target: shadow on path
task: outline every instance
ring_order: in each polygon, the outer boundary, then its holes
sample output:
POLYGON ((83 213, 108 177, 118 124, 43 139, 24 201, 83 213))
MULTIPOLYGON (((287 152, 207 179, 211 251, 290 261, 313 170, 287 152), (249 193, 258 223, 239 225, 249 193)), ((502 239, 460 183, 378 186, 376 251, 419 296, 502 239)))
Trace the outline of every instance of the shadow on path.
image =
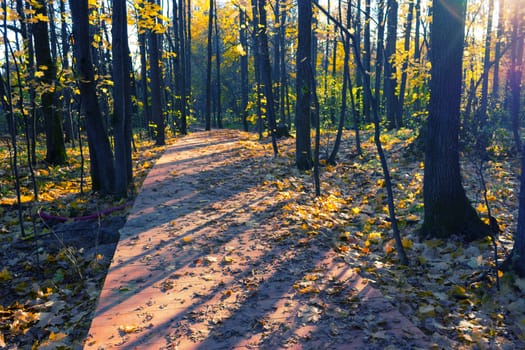
POLYGON ((86 343, 85 349, 275 349, 282 348, 319 349, 383 349, 387 345, 398 348, 425 347, 425 336, 385 300, 380 293, 349 268, 319 236, 306 237, 281 219, 282 208, 287 202, 276 200, 276 193, 269 191, 258 183, 265 171, 263 159, 253 150, 243 147, 235 131, 217 133, 196 133, 184 138, 168 149, 148 175, 124 228, 105 282, 86 343))

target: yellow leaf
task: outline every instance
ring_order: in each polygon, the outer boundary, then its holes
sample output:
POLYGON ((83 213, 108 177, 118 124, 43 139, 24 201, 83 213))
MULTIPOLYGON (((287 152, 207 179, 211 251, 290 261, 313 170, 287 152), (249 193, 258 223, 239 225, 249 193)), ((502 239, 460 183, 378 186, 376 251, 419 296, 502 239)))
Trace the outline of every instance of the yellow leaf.
POLYGON ((359 207, 355 207, 351 209, 352 213, 356 215, 358 215, 360 213, 361 209, 359 207))
POLYGON ((49 341, 56 342, 62 340, 68 336, 66 333, 57 332, 59 333, 50 332, 52 333, 49 336, 49 341))
POLYGON ((407 249, 412 247, 413 245, 413 241, 411 241, 411 240, 407 238, 403 238, 402 240, 402 244, 403 248, 406 248, 407 249))
POLYGON ((476 211, 477 209, 478 213, 482 213, 482 214, 487 212, 487 210, 486 206, 481 203, 479 203, 476 208, 476 211))
POLYGON ((304 280, 309 281, 314 281, 318 279, 318 276, 313 274, 309 274, 304 277, 304 280))
POLYGON ((192 237, 191 237, 185 236, 187 237, 183 237, 182 241, 185 243, 190 243, 192 241, 192 237))
POLYGON ((313 286, 308 286, 301 289, 298 289, 298 293, 300 294, 313 293, 319 293, 320 291, 319 289, 313 286))
POLYGON ((224 255, 223 262, 227 264, 231 264, 235 261, 232 257, 226 256, 225 257, 224 255))
POLYGON ((120 325, 119 327, 119 331, 120 331, 127 334, 135 332, 138 328, 136 325, 120 325))
POLYGON ((8 271, 6 267, 4 267, 4 268, 0 273, 0 281, 8 281, 12 279, 13 278, 12 274, 8 271))
POLYGON ((246 54, 247 54, 242 45, 243 44, 238 44, 235 49, 236 51, 239 55, 240 56, 246 56, 246 54))
POLYGON ((408 222, 412 222, 410 221, 415 222, 413 221, 418 222, 420 219, 420 217, 416 215, 412 214, 408 214, 410 215, 407 215, 405 219, 408 222))
POLYGON ((370 243, 377 243, 381 238, 381 232, 375 231, 371 231, 368 236, 368 240, 372 242, 370 243))
POLYGON ((453 285, 449 291, 449 295, 458 299, 464 299, 468 298, 466 294, 466 290, 464 287, 457 285, 453 285))

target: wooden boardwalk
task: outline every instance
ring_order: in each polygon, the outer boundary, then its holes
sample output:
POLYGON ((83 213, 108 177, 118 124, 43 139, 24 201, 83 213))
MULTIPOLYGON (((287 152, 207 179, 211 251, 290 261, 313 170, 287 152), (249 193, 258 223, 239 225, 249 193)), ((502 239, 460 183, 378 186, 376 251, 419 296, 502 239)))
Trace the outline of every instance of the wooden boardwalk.
POLYGON ((236 132, 199 132, 183 138, 167 149, 147 177, 124 227, 108 273, 84 349, 384 349, 387 344, 394 349, 429 348, 425 335, 394 308, 380 293, 357 274, 326 245, 313 239, 309 241, 298 240, 283 229, 278 215, 281 204, 269 199, 274 198, 253 180, 253 172, 265 169, 253 169, 253 154, 242 146, 236 132))

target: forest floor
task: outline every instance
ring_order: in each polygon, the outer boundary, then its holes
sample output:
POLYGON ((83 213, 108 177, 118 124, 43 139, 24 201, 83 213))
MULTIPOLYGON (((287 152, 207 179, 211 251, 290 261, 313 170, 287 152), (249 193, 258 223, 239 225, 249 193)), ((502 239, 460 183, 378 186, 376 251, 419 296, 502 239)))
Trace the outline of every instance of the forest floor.
MULTIPOLYGON (((235 131, 199 133, 175 140, 175 147, 188 153, 194 147, 193 161, 173 161, 169 170, 172 180, 180 179, 181 193, 161 186, 150 197, 184 198, 142 215, 148 218, 147 228, 159 227, 169 232, 173 245, 162 241, 142 244, 141 249, 163 252, 171 258, 162 261, 167 275, 148 286, 192 311, 164 341, 166 348, 182 346, 187 339, 212 346, 217 340, 238 339, 251 334, 251 347, 322 347, 332 340, 334 348, 352 341, 364 348, 413 348, 516 349, 525 347, 525 280, 499 271, 500 287, 497 291, 492 246, 489 239, 466 245, 454 239, 447 242, 419 238, 416 232, 422 216, 422 164, 420 158, 406 155, 406 148, 414 139, 413 132, 403 130, 384 135, 382 139, 389 156, 404 247, 411 261, 408 267, 398 265, 386 209, 384 182, 370 134, 365 132, 362 155, 356 156, 352 133, 345 135, 339 163, 322 167, 322 196, 315 198, 311 173, 299 173, 294 167, 294 139, 280 140, 280 155, 273 158, 270 143, 258 141, 253 135, 235 131), (191 282, 181 282, 180 264, 192 269, 188 274, 202 278, 191 296, 182 297, 191 282), (264 313, 251 320, 236 317, 240 310, 269 301, 264 313), (180 218, 186 218, 169 220, 151 214, 177 212, 180 218), (199 191, 199 201, 188 200, 186 191, 199 191), (286 302, 281 306, 270 295, 275 292, 286 302), (215 162, 218 169, 206 168, 215 162)), ((29 237, 21 238, 12 199, 4 186, 1 203, 0 349, 35 349, 78 348, 84 343, 95 348, 103 345, 87 334, 110 261, 130 206, 93 221, 41 222, 37 209, 59 216, 76 217, 125 204, 64 192, 78 192, 78 182, 64 180, 59 187, 47 187, 38 208, 26 201, 29 237)), ((486 164, 487 197, 503 231, 497 242, 500 261, 510 251, 517 215, 517 160, 499 157, 486 164)), ((143 306, 143 312, 134 312, 141 322, 123 320, 113 341, 125 348, 153 328, 157 320, 144 308, 170 309, 160 302, 143 306)), ((482 216, 487 212, 474 160, 463 162, 467 193, 482 216)), ((121 301, 140 290, 152 275, 125 282, 125 273, 118 282, 117 297, 121 301)), ((140 149, 136 156, 138 179, 149 169, 162 150, 140 149)), ((39 176, 53 178, 68 170, 39 168, 39 176)), ((145 228, 143 224, 133 226, 120 237, 120 243, 145 228)), ((159 254, 142 252, 142 265, 148 265, 159 259, 159 254)), ((134 208, 126 225, 141 215, 134 208)), ((126 258, 119 254, 114 261, 126 258)))

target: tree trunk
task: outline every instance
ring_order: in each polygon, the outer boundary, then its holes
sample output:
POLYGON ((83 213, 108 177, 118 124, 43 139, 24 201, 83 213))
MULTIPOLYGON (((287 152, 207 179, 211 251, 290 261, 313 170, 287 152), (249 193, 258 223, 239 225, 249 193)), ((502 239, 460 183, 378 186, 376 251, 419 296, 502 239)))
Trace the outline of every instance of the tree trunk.
POLYGON ((520 182, 519 205, 517 229, 514 235, 514 243, 512 251, 508 259, 504 263, 502 267, 515 271, 520 277, 525 278, 525 149, 523 149, 521 156, 521 171, 520 182))
POLYGON ((152 112, 152 119, 155 124, 155 139, 156 145, 165 145, 165 122, 162 109, 162 98, 161 94, 162 90, 162 78, 161 74, 158 41, 158 34, 151 28, 149 32, 149 37, 150 77, 151 108, 152 112))
MULTIPOLYGON (((64 122, 65 142, 73 142, 78 138, 77 137, 71 111, 71 89, 64 85, 62 92, 62 97, 61 102, 64 115, 64 122)), ((64 39, 68 37, 68 31, 66 19, 67 18, 66 5, 66 0, 60 0, 59 4, 61 17, 61 35, 63 39, 62 42, 62 69, 67 71, 70 67, 69 57, 70 47, 68 40, 64 39)))
POLYGON ((462 235, 466 240, 470 241, 484 237, 489 233, 487 226, 483 224, 467 198, 461 182, 459 159, 458 140, 462 73, 462 63, 466 4, 466 0, 433 0, 433 22, 431 34, 431 59, 432 67, 430 85, 430 98, 425 151, 424 186, 424 209, 425 215, 421 234, 442 238, 448 238, 455 234, 462 235))
POLYGON ((185 71, 186 69, 186 56, 185 51, 186 47, 185 38, 186 40, 185 29, 184 0, 180 0, 177 4, 177 0, 173 0, 173 11, 174 33, 174 37, 176 57, 174 58, 175 70, 175 106, 176 110, 179 114, 179 128, 182 135, 187 134, 187 107, 186 84, 187 84, 185 71))
POLYGON ((510 44, 511 45, 510 66, 508 76, 508 83, 510 91, 510 114, 515 144, 517 150, 521 150, 521 142, 519 130, 520 128, 520 111, 521 87, 525 34, 525 20, 523 20, 523 7, 519 4, 515 2, 514 14, 512 20, 512 28, 510 44))
POLYGON ((387 5, 387 32, 385 52, 384 73, 384 86, 385 102, 386 116, 388 123, 388 127, 391 129, 395 128, 398 129, 403 126, 402 119, 399 115, 398 100, 398 96, 396 93, 397 80, 396 75, 396 70, 394 63, 396 56, 397 28, 398 24, 397 18, 398 14, 398 5, 397 0, 388 0, 387 5))
POLYGON ((308 170, 312 168, 311 133, 310 121, 311 123, 311 80, 310 73, 312 69, 311 66, 311 47, 312 6, 310 0, 298 0, 298 43, 296 63, 296 94, 297 94, 295 123, 296 127, 296 164, 299 170, 308 170))
POLYGON ((248 52, 247 54, 248 46, 246 30, 246 14, 245 10, 241 8, 240 11, 240 43, 244 51, 241 55, 240 60, 241 86, 241 98, 242 122, 244 131, 248 131, 247 109, 248 101, 248 52))
POLYGON ((215 36, 216 68, 216 102, 217 124, 218 128, 221 129, 223 128, 222 113, 222 97, 221 91, 222 87, 221 80, 221 63, 220 40, 220 36, 217 17, 217 4, 215 1, 214 22, 215 36))
POLYGON ((487 119, 489 79, 489 72, 491 64, 490 55, 492 40, 492 20, 494 5, 494 0, 489 0, 489 5, 487 17, 487 24, 485 42, 483 66, 481 95, 480 100, 480 105, 476 113, 476 122, 478 127, 477 136, 477 146, 476 148, 482 158, 486 158, 486 151, 489 141, 489 132, 487 123, 487 119))
POLYGON ((113 157, 106 130, 98 102, 96 91, 96 84, 94 78, 94 72, 90 49, 90 46, 84 44, 90 42, 89 32, 88 5, 88 0, 70 0, 70 7, 73 21, 74 49, 79 89, 82 97, 81 102, 81 107, 86 119, 86 126, 90 157, 90 170, 93 190, 106 194, 113 193, 115 180, 114 173, 113 157))
MULTIPOLYGON (((330 164, 336 164, 336 160, 337 154, 339 150, 346 118, 347 108, 347 96, 349 87, 350 79, 350 69, 349 65, 350 51, 350 38, 343 32, 342 32, 344 52, 343 69, 343 83, 341 93, 341 106, 339 122, 336 137, 332 151, 327 161, 330 164)), ((346 27, 349 28, 351 12, 351 8, 350 5, 347 9, 346 22, 346 27)))
POLYGON ((113 128, 115 148, 115 193, 121 197, 126 197, 128 186, 132 183, 131 134, 131 118, 130 75, 127 21, 126 0, 113 0, 112 35, 113 77, 114 84, 113 95, 114 104, 113 113, 113 128))
POLYGON ((266 0, 258 0, 259 26, 260 27, 258 35, 258 48, 260 51, 261 75, 265 98, 266 98, 266 116, 268 120, 269 130, 272 141, 272 144, 274 155, 278 155, 278 149, 276 139, 276 120, 274 104, 273 89, 273 85, 271 73, 271 67, 269 55, 267 28, 266 0))
POLYGON ((211 130, 211 102, 212 96, 211 85, 212 63, 212 44, 213 24, 214 0, 209 0, 208 26, 207 49, 207 56, 206 79, 206 95, 205 126, 205 130, 211 130))
POLYGON ((405 27, 404 47, 404 51, 406 56, 403 61, 402 69, 402 73, 399 92, 398 111, 399 116, 403 119, 404 109, 404 104, 405 96, 407 81, 408 70, 409 56, 410 43, 411 37, 411 33, 413 18, 414 3, 415 2, 411 1, 408 8, 407 21, 405 27))
POLYGON ((144 126, 149 132, 150 137, 152 137, 151 118, 151 108, 149 98, 148 90, 148 86, 147 59, 147 44, 146 35, 143 33, 138 33, 138 41, 140 57, 141 67, 140 66, 141 74, 141 82, 142 102, 143 106, 142 113, 144 126))
POLYGON ((498 98, 499 92, 499 67, 501 55, 501 49, 502 43, 504 39, 504 18, 505 0, 499 0, 499 6, 498 23, 496 35, 496 40, 494 58, 495 56, 494 67, 493 79, 492 90, 492 96, 495 101, 498 98))
MULTIPOLYGON (((56 71, 56 65, 51 55, 49 34, 47 22, 39 19, 33 26, 33 31, 36 59, 36 63, 42 73, 41 83, 46 86, 41 96, 41 110, 45 120, 46 146, 46 161, 51 164, 56 165, 64 164, 66 161, 66 156, 64 138, 62 130, 62 122, 55 105, 56 71)), ((34 7, 36 15, 47 17, 47 1, 39 0, 39 5, 34 7)))
POLYGON ((420 0, 414 0, 416 1, 415 8, 415 24, 414 45, 414 60, 418 63, 420 59, 421 52, 420 51, 420 38, 421 16, 421 9, 420 0))
POLYGON ((192 9, 191 0, 187 0, 187 5, 185 0, 181 0, 185 3, 185 7, 184 16, 186 17, 184 22, 185 44, 185 63, 184 67, 185 79, 186 85, 185 83, 186 91, 185 89, 186 103, 185 101, 186 111, 187 115, 190 115, 191 108, 192 92, 192 86, 191 82, 192 76, 192 34, 191 29, 192 9))
MULTIPOLYGON (((366 72, 363 77, 364 81, 364 86, 371 86, 370 74, 371 72, 371 32, 370 28, 371 14, 371 0, 365 0, 365 19, 363 45, 364 50, 363 55, 363 65, 366 72)), ((363 111, 364 117, 366 122, 370 122, 372 118, 371 117, 371 103, 369 95, 366 92, 363 97, 363 111)))

